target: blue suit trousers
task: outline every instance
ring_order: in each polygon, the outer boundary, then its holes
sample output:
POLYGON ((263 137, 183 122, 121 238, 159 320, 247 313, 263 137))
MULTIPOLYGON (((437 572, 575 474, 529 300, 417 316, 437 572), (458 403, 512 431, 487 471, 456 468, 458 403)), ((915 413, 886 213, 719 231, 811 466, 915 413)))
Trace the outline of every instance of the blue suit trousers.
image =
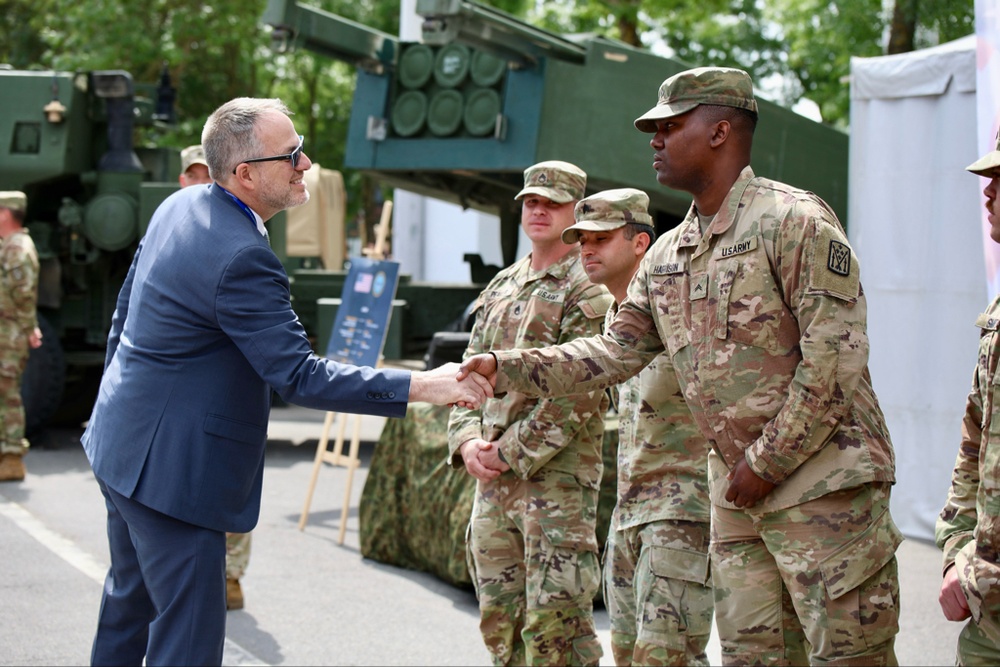
POLYGON ((111 554, 111 565, 105 583, 91 658, 91 665, 141 665, 144 659, 149 667, 160 665, 221 665, 225 635, 225 533, 196 526, 162 514, 116 492, 98 478, 108 511, 107 529, 111 554))

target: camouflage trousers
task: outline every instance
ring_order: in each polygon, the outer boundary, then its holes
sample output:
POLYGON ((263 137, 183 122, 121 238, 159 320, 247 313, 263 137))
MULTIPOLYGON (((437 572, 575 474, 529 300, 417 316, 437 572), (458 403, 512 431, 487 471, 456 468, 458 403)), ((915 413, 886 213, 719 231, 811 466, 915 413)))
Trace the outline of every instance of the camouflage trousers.
POLYGON ((25 437, 25 427, 26 423, 21 394, 21 380, 27 361, 27 352, 22 354, 10 349, 0 351, 0 422, 0 454, 25 454, 30 444, 25 437))
POLYGON ((1000 665, 1000 565, 983 558, 976 552, 976 541, 971 541, 956 555, 955 566, 961 586, 973 617, 960 633, 958 641, 956 663, 963 666, 1000 665))
POLYGON ((470 522, 468 548, 469 568, 479 601, 481 633, 495 665, 598 665, 602 652, 593 619, 593 600, 599 589, 600 575, 595 527, 598 490, 580 486, 571 474, 544 470, 525 481, 508 472, 490 483, 479 482, 470 522))
POLYGON ((245 533, 226 533, 226 575, 227 579, 241 579, 248 565, 250 554, 251 540, 252 532, 245 533))
POLYGON ((895 552, 902 539, 889 514, 890 484, 874 483, 832 493, 794 507, 763 514, 713 506, 711 554, 716 616, 724 665, 897 665, 893 644, 898 631, 899 585, 895 552))
POLYGON ((610 529, 604 553, 604 596, 610 617, 612 650, 617 667, 635 665, 668 666, 708 666, 706 647, 710 637, 714 603, 713 592, 709 582, 709 550, 710 528, 708 522, 661 520, 619 530, 610 529))

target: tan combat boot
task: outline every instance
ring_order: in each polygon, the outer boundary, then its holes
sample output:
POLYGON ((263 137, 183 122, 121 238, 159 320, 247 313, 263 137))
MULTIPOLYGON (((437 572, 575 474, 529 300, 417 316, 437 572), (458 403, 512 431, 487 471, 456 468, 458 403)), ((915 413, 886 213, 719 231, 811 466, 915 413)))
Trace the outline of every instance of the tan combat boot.
POLYGON ((20 481, 25 478, 26 472, 22 454, 5 453, 0 455, 0 481, 20 481))
POLYGON ((235 578, 227 578, 226 585, 226 606, 227 610, 238 610, 243 608, 244 604, 243 596, 239 580, 235 578))

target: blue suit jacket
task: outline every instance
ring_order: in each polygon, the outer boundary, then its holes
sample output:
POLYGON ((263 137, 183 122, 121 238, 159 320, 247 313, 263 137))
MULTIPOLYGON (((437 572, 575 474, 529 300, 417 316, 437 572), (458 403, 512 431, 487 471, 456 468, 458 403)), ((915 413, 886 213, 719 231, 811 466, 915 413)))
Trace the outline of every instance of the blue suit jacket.
POLYGON ((271 387, 287 402, 323 410, 393 416, 405 415, 410 373, 342 365, 314 356, 304 331, 291 307, 288 280, 281 264, 250 218, 220 186, 186 187, 168 198, 157 210, 135 256, 117 302, 109 336, 105 369, 94 409, 82 441, 95 474, 117 492, 161 512, 196 525, 229 532, 247 532, 256 524, 259 510, 271 387))

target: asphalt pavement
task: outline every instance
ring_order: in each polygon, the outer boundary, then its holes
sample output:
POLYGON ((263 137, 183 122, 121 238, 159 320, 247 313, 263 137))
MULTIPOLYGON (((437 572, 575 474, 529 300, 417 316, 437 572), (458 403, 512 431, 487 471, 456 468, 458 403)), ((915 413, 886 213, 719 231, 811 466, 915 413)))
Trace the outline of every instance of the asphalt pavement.
MULTIPOLYGON (((371 454, 385 420, 369 417, 360 419, 361 465, 353 476, 344 544, 338 544, 341 510, 348 478, 347 468, 323 464, 304 531, 298 529, 325 413, 293 407, 279 407, 272 410, 260 521, 254 532, 249 567, 242 581, 246 608, 228 613, 225 665, 490 665, 478 631, 478 613, 474 595, 429 575, 375 562, 359 555, 358 506, 371 454)), ((104 578, 109 562, 103 501, 79 442, 80 429, 50 430, 36 439, 27 457, 28 476, 25 481, 0 483, 0 560, 5 566, 0 588, 0 665, 87 665, 104 578)), ((896 643, 900 665, 954 665, 954 645, 961 625, 944 620, 937 602, 941 554, 933 545, 908 538, 898 552, 901 583, 901 630, 896 643)), ((612 665, 607 614, 599 608, 595 616, 605 650, 601 665, 612 665)), ((720 664, 718 643, 714 635, 708 651, 713 665, 720 664)), ((351 416, 347 433, 349 439, 355 421, 351 416)))

